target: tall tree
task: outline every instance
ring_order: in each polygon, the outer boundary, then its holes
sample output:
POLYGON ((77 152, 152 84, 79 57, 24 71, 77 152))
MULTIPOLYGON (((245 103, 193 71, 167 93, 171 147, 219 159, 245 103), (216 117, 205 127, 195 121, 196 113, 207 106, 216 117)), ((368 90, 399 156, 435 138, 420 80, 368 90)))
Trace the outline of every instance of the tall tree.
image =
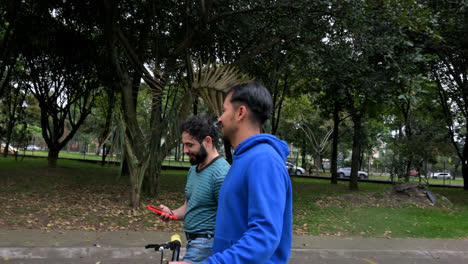
POLYGON ((76 18, 63 16, 75 7, 66 5, 50 7, 45 3, 24 3, 23 8, 25 16, 21 23, 33 25, 29 30, 28 38, 25 43, 33 43, 27 47, 23 46, 21 57, 28 77, 29 91, 38 99, 41 110, 41 119, 42 135, 49 148, 48 162, 50 167, 56 167, 59 152, 73 136, 90 112, 93 102, 95 93, 100 84, 96 74, 97 68, 95 59, 100 57, 97 53, 99 49, 92 33, 93 28, 76 18), (64 132, 68 129, 69 133, 64 132))
MULTIPOLYGON (((352 160, 352 168, 350 184, 350 189, 357 190, 357 172, 360 166, 361 154, 361 145, 362 123, 365 118, 372 118, 381 115, 386 102, 392 101, 392 97, 400 95, 393 93, 394 89, 392 85, 399 76, 407 76, 406 72, 401 70, 401 66, 415 61, 400 58, 402 48, 406 45, 408 37, 405 30, 409 26, 399 21, 407 21, 410 14, 407 10, 406 2, 400 5, 396 5, 391 1, 381 1, 355 1, 347 3, 337 2, 345 12, 336 16, 333 25, 333 32, 339 32, 339 34, 330 35, 330 37, 337 37, 339 45, 345 52, 340 64, 342 71, 337 73, 342 77, 340 81, 345 85, 342 93, 338 93, 338 97, 345 94, 343 107, 351 116, 354 128, 352 160)), ((418 56, 408 56, 416 61, 418 56)), ((329 43, 334 43, 337 41, 332 39, 329 43)))
POLYGON ((18 32, 21 28, 17 25, 21 21, 20 8, 20 1, 6 1, 2 0, 0 6, 0 98, 1 98, 9 84, 10 77, 18 58, 20 51, 17 44, 18 38, 18 32))
POLYGON ((433 64, 431 77, 437 84, 440 101, 445 117, 445 119, 453 145, 461 161, 464 181, 464 189, 468 191, 468 145, 467 141, 468 121, 468 30, 468 9, 465 2, 437 1, 432 1, 426 4, 433 22, 430 26, 431 31, 427 31, 422 34, 419 32, 418 40, 425 42, 428 52, 436 56, 433 64))
POLYGON ((298 16, 298 23, 302 25, 313 21, 310 14, 293 4, 287 4, 270 1, 266 3, 251 3, 247 6, 241 1, 202 2, 182 1, 166 1, 162 3, 153 1, 141 2, 131 2, 102 0, 101 16, 109 52, 108 57, 115 70, 122 96, 123 117, 120 119, 124 124, 126 139, 134 156, 132 166, 139 172, 131 176, 134 182, 132 205, 138 206, 139 185, 144 184, 151 195, 156 196, 161 164, 168 151, 173 148, 177 137, 177 121, 184 119, 188 114, 189 108, 200 94, 198 89, 207 87, 196 87, 197 74, 203 74, 202 70, 193 69, 199 58, 202 62, 199 69, 213 61, 242 65, 265 50, 288 38, 298 31, 298 27, 288 23, 287 16, 300 9, 302 16, 298 16), (151 110, 151 130, 154 134, 147 140, 139 140, 146 137, 141 132, 136 118, 135 107, 140 79, 144 80, 152 92, 153 100, 151 110), (284 31, 272 26, 279 24, 285 25, 284 31), (145 144, 150 145, 149 152, 145 152, 145 144), (145 183, 140 175, 145 175, 145 183))
MULTIPOLYGON (((347 75, 342 73, 349 71, 349 66, 346 60, 349 50, 343 36, 343 30, 331 28, 327 28, 326 34, 328 37, 323 39, 319 44, 315 45, 315 52, 311 56, 311 61, 315 62, 312 68, 310 67, 311 73, 316 77, 315 85, 312 86, 313 98, 312 103, 318 105, 322 111, 321 114, 332 119, 333 123, 333 130, 331 148, 330 168, 331 174, 331 184, 338 184, 338 176, 337 172, 338 166, 338 149, 340 136, 340 127, 344 119, 348 118, 349 114, 345 112, 344 106, 346 105, 346 95, 347 75)), ((329 18, 330 25, 334 25, 334 18, 329 18)))
MULTIPOLYGON (((4 122, 5 126, 5 136, 0 133, 0 137, 5 137, 5 147, 3 155, 7 158, 9 147, 11 143, 12 135, 15 127, 20 121, 24 121, 25 115, 24 106, 26 95, 25 87, 23 83, 15 83, 9 82, 6 88, 6 92, 3 99, 0 99, 0 102, 2 102, 0 109, 5 112, 5 118, 4 122)), ((19 73, 19 69, 15 72, 19 73)), ((12 75, 18 75, 17 73, 12 75)), ((19 78, 13 78, 17 80, 19 78)))

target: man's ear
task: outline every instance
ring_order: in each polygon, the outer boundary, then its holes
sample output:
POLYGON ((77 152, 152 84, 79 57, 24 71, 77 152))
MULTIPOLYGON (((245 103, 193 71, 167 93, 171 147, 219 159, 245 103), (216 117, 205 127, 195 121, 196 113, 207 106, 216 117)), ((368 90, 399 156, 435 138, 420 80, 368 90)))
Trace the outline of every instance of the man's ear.
POLYGON ((210 136, 206 136, 203 141, 203 143, 205 143, 207 145, 206 148, 212 146, 213 146, 213 140, 210 136))
POLYGON ((239 121, 246 119, 248 114, 247 109, 244 105, 240 105, 237 112, 237 117, 239 121))

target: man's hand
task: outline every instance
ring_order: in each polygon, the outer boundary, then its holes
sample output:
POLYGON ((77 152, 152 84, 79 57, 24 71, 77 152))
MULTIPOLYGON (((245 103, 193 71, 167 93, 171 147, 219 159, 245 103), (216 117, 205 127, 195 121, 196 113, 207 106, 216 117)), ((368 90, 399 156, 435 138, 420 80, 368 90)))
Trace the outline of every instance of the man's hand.
POLYGON ((159 209, 164 213, 160 215, 159 214, 159 218, 164 221, 167 222, 174 220, 168 216, 172 214, 172 213, 170 209, 166 206, 161 204, 159 207, 159 209))
POLYGON ((183 261, 179 261, 175 262, 177 261, 171 261, 173 262, 169 262, 169 264, 191 264, 191 263, 183 261))

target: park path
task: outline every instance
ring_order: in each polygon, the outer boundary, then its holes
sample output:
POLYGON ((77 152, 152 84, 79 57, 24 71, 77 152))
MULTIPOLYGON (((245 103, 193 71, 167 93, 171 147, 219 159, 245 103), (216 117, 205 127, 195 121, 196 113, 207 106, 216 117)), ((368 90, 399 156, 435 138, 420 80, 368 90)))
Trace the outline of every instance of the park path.
MULTIPOLYGON (((113 232, 75 231, 8 230, 0 230, 0 263, 18 264, 41 263, 74 263, 79 264, 90 263, 94 264, 117 263, 134 263, 138 264, 159 263, 160 254, 151 250, 144 249, 144 245, 152 243, 160 243, 168 241, 173 233, 152 231, 144 232, 117 231, 113 232)), ((356 263, 371 264, 409 263, 420 264, 443 263, 468 263, 468 239, 411 239, 389 238, 361 238, 294 235, 290 263, 345 263, 352 264, 356 263)), ((167 258, 171 252, 166 252, 167 258)), ((182 255, 186 249, 182 248, 182 255)))

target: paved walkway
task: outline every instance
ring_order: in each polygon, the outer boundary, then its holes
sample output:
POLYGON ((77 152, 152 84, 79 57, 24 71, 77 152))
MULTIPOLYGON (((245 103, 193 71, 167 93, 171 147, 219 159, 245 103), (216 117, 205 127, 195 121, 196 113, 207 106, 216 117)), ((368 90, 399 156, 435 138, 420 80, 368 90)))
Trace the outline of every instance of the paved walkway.
MULTIPOLYGON (((160 255, 152 250, 144 249, 144 245, 154 243, 162 243, 168 241, 174 233, 149 231, 145 232, 137 232, 121 231, 100 233, 92 231, 52 231, 30 230, 0 230, 0 263, 129 263, 159 263, 160 255)), ((468 240, 436 239, 359 238, 323 237, 315 236, 294 236, 290 263, 399 263, 468 263, 468 240)), ((182 238, 184 244, 186 239, 182 238)))

